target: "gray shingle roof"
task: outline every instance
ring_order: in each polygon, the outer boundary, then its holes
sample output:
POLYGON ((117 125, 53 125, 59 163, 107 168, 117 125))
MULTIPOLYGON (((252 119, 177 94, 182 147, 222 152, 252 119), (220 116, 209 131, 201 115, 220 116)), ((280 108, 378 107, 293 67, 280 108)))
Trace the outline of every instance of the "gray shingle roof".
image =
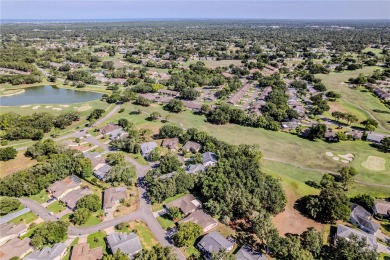
POLYGON ((193 173, 204 172, 206 168, 205 168, 203 164, 192 164, 188 166, 186 172, 189 173, 193 173))
POLYGON ((244 246, 240 248, 240 250, 236 253, 235 258, 236 256, 236 260, 266 260, 266 258, 263 254, 258 252, 254 252, 249 246, 245 245, 244 246))
POLYGON ((364 228, 373 233, 374 233, 379 229, 379 225, 375 223, 368 219, 371 217, 371 214, 366 210, 362 207, 358 205, 356 205, 353 209, 351 213, 351 218, 352 218, 359 224, 361 228, 364 228))
POLYGON ((337 237, 342 237, 348 239, 353 235, 357 236, 359 239, 365 241, 369 247, 376 250, 378 246, 377 241, 375 236, 356 230, 339 224, 337 227, 337 237))
POLYGON ((111 249, 114 254, 120 248, 121 252, 125 253, 131 256, 142 250, 142 246, 140 242, 139 237, 134 233, 127 234, 125 233, 121 233, 115 232, 117 233, 113 233, 106 237, 107 242, 111 249))
POLYGON ((209 253, 218 252, 222 249, 227 250, 234 245, 233 243, 229 241, 220 234, 219 232, 213 231, 203 237, 198 244, 199 246, 209 253))
POLYGON ((216 163, 217 161, 217 155, 214 153, 210 152, 206 152, 202 154, 203 160, 203 164, 205 164, 209 162, 216 163))
POLYGON ((36 250, 31 253, 31 254, 24 258, 26 260, 49 260, 57 258, 63 254, 66 250, 66 246, 62 243, 57 243, 59 244, 56 244, 52 247, 46 247, 41 250, 36 250))
POLYGON ((158 146, 157 145, 155 142, 149 142, 141 144, 141 151, 143 155, 148 154, 154 149, 158 146))

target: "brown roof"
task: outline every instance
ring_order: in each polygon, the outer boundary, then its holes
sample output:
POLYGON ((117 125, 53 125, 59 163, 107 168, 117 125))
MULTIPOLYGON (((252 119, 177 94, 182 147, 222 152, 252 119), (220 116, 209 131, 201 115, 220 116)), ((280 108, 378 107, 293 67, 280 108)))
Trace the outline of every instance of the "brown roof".
POLYGON ((18 235, 27 231, 27 226, 23 223, 17 225, 13 223, 8 224, 6 223, 2 223, 4 224, 0 224, 0 232, 1 238, 10 236, 14 235, 18 236, 18 235))
POLYGON ((17 257, 21 258, 34 249, 32 247, 30 244, 31 240, 30 238, 25 238, 22 240, 18 238, 14 238, 2 246, 0 248, 0 260, 7 260, 12 258, 13 257, 17 257))
POLYGON ((109 124, 105 126, 101 128, 100 127, 100 132, 103 134, 107 134, 113 131, 121 128, 120 126, 112 124, 109 124))
POLYGON ((229 100, 229 103, 234 104, 236 104, 239 100, 245 93, 247 91, 248 91, 251 86, 250 84, 245 84, 242 88, 235 93, 229 100))
POLYGON ((72 209, 75 208, 78 201, 80 199, 85 196, 94 193, 88 188, 83 188, 85 189, 80 189, 74 190, 66 194, 61 200, 63 202, 70 208, 72 209))
POLYGON ((374 207, 378 214, 385 215, 390 215, 390 202, 389 202, 382 200, 375 200, 374 207))
POLYGON ((75 177, 73 176, 69 176, 64 179, 65 180, 57 181, 50 186, 49 186, 48 190, 52 193, 53 196, 57 198, 60 197, 70 189, 74 189, 80 186, 80 182, 75 181, 74 179, 75 177))
POLYGON ((198 151, 200 150, 202 146, 198 143, 192 141, 188 141, 182 148, 183 150, 188 151, 198 151))
POLYGON ((89 245, 86 243, 81 243, 83 244, 78 244, 74 246, 73 247, 71 257, 70 259, 73 260, 93 260, 102 259, 103 255, 103 251, 101 247, 90 249, 89 245))
POLYGON ((127 194, 127 191, 125 187, 113 187, 105 190, 104 193, 103 209, 111 208, 118 202, 122 199, 126 198, 127 194))
POLYGON ((195 223, 201 226, 204 232, 206 232, 211 229, 217 226, 218 225, 218 221, 217 221, 209 215, 207 214, 202 210, 197 210, 195 211, 185 218, 179 221, 180 225, 182 223, 191 222, 195 223))
POLYGON ((170 149, 178 149, 179 141, 179 139, 177 138, 170 138, 168 139, 164 139, 161 146, 166 147, 170 149))
POLYGON ((184 196, 171 202, 166 204, 166 207, 169 208, 176 206, 177 207, 182 211, 185 215, 192 212, 200 207, 200 203, 192 194, 188 194, 184 196))

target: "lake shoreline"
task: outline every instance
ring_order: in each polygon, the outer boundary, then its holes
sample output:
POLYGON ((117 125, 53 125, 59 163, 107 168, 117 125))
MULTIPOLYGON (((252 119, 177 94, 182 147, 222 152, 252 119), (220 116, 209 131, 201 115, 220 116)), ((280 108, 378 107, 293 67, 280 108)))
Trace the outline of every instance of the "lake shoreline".
POLYGON ((21 89, 19 92, 8 94, 0 94, 0 97, 5 97, 17 95, 21 94, 25 92, 25 89, 21 89))

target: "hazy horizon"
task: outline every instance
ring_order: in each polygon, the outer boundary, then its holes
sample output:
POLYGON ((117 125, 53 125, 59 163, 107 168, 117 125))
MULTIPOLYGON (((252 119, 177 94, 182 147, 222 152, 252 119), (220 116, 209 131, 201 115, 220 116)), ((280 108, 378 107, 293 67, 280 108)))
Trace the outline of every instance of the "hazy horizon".
POLYGON ((278 0, 274 1, 264 0, 248 0, 244 1, 228 0, 215 0, 205 1, 183 0, 179 1, 147 0, 142 1, 136 0, 108 0, 104 1, 90 0, 73 0, 69 1, 53 0, 3 0, 1 4, 1 20, 94 20, 115 19, 122 20, 141 19, 145 20, 172 19, 213 19, 217 20, 226 19, 287 20, 390 20, 390 1, 344 0, 345 1, 323 0, 300 1, 294 0, 278 0))

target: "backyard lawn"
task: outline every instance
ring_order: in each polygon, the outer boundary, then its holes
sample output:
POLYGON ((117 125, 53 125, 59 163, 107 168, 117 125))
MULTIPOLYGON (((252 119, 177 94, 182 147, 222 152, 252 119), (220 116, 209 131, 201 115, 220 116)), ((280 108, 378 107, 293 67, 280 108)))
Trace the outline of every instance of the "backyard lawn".
POLYGON ((167 230, 171 228, 175 227, 175 223, 171 220, 167 214, 164 214, 164 215, 157 217, 157 220, 161 226, 164 230, 167 230))
POLYGON ((28 212, 10 221, 10 223, 19 224, 19 223, 23 223, 28 224, 38 219, 38 216, 36 215, 32 212, 28 212))
POLYGON ((106 237, 106 233, 104 231, 100 231, 89 235, 87 238, 87 242, 89 245, 91 249, 99 247, 102 247, 103 251, 103 252, 107 252, 107 247, 104 238, 106 237))
POLYGON ((35 195, 30 196, 29 198, 33 200, 34 200, 40 204, 41 204, 47 201, 49 198, 47 194, 47 191, 46 190, 42 190, 41 192, 35 195))
POLYGON ((133 231, 134 230, 136 230, 136 233, 139 237, 142 245, 144 249, 150 249, 154 246, 158 244, 158 242, 154 236, 153 234, 145 223, 141 221, 131 221, 133 222, 129 222, 129 229, 133 231))
POLYGON ((162 209, 163 209, 163 205, 164 205, 172 201, 184 196, 185 195, 187 194, 185 193, 180 193, 182 194, 178 194, 172 197, 166 199, 166 200, 161 203, 153 204, 152 206, 152 210, 153 212, 158 211, 162 209))
POLYGON ((2 178, 9 175, 17 172, 31 167, 38 163, 37 162, 37 161, 25 156, 24 155, 24 151, 19 151, 16 158, 5 162, 4 161, 0 161, 0 178, 2 178))
POLYGON ((47 206, 47 210, 49 210, 49 211, 54 213, 55 214, 56 214, 64 210, 66 208, 58 201, 56 201, 47 206))

